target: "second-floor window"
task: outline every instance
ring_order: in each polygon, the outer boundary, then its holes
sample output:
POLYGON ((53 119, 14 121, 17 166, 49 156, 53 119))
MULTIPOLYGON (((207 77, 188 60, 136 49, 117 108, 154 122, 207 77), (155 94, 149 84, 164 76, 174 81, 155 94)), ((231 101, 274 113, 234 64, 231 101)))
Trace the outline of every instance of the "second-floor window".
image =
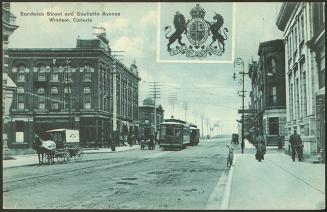
POLYGON ((45 96, 45 89, 41 87, 42 88, 38 88, 37 92, 38 96, 38 109, 45 109, 45 103, 46 105, 45 96))
POLYGON ((17 77, 17 82, 25 82, 25 68, 26 67, 22 66, 20 68, 19 66, 17 77))
POLYGON ((90 66, 86 65, 83 70, 83 81, 91 81, 91 70, 90 66))
POLYGON ((17 109, 22 110, 20 109, 25 109, 25 92, 24 87, 18 87, 17 90, 17 109))
POLYGON ((58 88, 56 87, 51 87, 51 109, 55 110, 59 109, 59 95, 58 88))
POLYGON ((268 60, 268 72, 274 74, 276 74, 276 59, 274 57, 270 57, 268 60))
POLYGON ((39 67, 38 74, 38 80, 41 81, 45 81, 46 79, 46 70, 45 65, 44 67, 43 65, 39 67))
POLYGON ((90 87, 84 87, 83 92, 83 103, 84 109, 91 109, 91 91, 90 87))
POLYGON ((52 71, 51 78, 52 81, 59 81, 59 75, 58 68, 56 67, 54 67, 52 71))

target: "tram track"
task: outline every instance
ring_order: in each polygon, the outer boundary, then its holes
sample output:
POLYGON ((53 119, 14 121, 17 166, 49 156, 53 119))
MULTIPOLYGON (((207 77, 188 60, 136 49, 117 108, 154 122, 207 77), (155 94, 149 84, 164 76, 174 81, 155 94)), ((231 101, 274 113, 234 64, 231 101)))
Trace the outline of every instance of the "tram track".
MULTIPOLYGON (((18 184, 24 183, 24 185, 29 181, 33 182, 33 181, 38 184, 49 182, 59 181, 63 179, 68 176, 72 176, 80 174, 79 172, 84 171, 89 171, 93 172, 95 171, 91 169, 97 169, 101 168, 102 170, 105 166, 106 169, 111 168, 115 168, 131 164, 143 162, 148 160, 148 158, 142 158, 140 159, 135 159, 131 161, 122 161, 110 164, 109 165, 107 161, 106 162, 98 163, 86 166, 73 169, 66 169, 62 171, 53 172, 46 174, 31 177, 27 177, 19 179, 12 180, 5 182, 3 182, 3 187, 8 189, 6 189, 4 189, 4 192, 12 191, 17 189, 9 189, 7 188, 10 187, 14 184, 17 187, 19 187, 18 184)), ((111 160, 109 159, 104 159, 106 160, 111 160)), ((30 185, 34 184, 32 183, 33 184, 28 184, 30 185)))
MULTIPOLYGON (((25 186, 30 185, 40 184, 58 181, 65 179, 68 176, 72 176, 79 175, 82 170, 84 174, 89 172, 93 172, 98 169, 109 169, 137 163, 141 163, 150 160, 154 158, 163 156, 168 154, 172 154, 177 153, 174 151, 165 151, 151 154, 141 158, 135 158, 129 161, 120 161, 112 162, 112 158, 98 159, 102 161, 83 166, 83 167, 79 166, 70 170, 69 167, 65 167, 65 169, 51 172, 46 173, 48 174, 43 174, 35 176, 31 176, 13 180, 5 181, 3 183, 4 192, 13 191, 19 188, 19 185, 25 186), (107 162, 110 161, 110 164, 107 162)), ((95 160, 85 160, 79 163, 63 164, 57 164, 60 165, 71 165, 70 167, 87 162, 92 162, 95 160)), ((206 158, 213 158, 211 157, 203 157, 206 158)), ((198 158, 203 158, 202 156, 198 158)))

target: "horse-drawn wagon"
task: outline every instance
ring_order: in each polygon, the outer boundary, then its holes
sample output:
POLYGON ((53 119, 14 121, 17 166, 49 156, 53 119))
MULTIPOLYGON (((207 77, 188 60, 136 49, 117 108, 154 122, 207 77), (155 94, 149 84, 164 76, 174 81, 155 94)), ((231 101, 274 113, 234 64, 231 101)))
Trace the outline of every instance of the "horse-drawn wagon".
POLYGON ((83 153, 82 149, 80 145, 79 132, 78 130, 66 129, 53 129, 55 130, 51 130, 47 131, 51 136, 53 140, 56 144, 56 148, 54 151, 54 158, 57 158, 58 163, 59 162, 67 162, 71 160, 69 159, 75 159, 75 161, 79 161, 82 160, 83 154, 83 153))
POLYGON ((37 151, 40 165, 43 161, 43 156, 46 155, 49 164, 53 163, 55 158, 59 163, 65 162, 69 162, 71 159, 75 159, 75 161, 80 161, 83 157, 83 151, 80 145, 79 134, 79 130, 63 129, 55 129, 46 131, 50 135, 52 139, 44 141, 36 134, 33 144, 33 148, 37 151), (42 160, 40 159, 42 155, 42 160))

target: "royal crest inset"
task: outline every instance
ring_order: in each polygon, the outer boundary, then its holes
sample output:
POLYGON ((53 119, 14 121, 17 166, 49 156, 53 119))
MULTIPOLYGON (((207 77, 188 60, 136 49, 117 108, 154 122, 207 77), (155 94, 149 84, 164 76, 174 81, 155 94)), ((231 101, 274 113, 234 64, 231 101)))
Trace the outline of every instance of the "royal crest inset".
POLYGON ((177 11, 174 17, 173 24, 175 28, 175 32, 168 36, 171 30, 172 26, 166 26, 164 31, 167 31, 165 37, 168 39, 167 50, 171 57, 178 54, 184 54, 190 58, 197 58, 202 59, 212 55, 221 56, 225 51, 225 40, 227 40, 227 35, 228 29, 224 27, 223 34, 222 36, 221 29, 224 23, 224 19, 221 15, 216 13, 213 17, 214 22, 210 22, 204 19, 206 12, 198 3, 190 12, 192 18, 186 22, 184 15, 177 11), (210 35, 212 35, 212 41, 209 45, 205 45, 207 40, 210 35), (186 35, 189 45, 183 42, 182 41, 184 33, 186 35), (178 45, 173 48, 170 46, 177 41, 179 45, 178 45))

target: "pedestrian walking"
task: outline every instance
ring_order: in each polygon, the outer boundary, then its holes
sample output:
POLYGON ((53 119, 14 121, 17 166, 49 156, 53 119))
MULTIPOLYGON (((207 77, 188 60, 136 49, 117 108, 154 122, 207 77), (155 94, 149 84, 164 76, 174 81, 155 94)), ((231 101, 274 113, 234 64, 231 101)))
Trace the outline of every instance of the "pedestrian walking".
POLYGON ((255 141, 256 145, 256 154, 255 156, 258 161, 259 159, 259 163, 262 160, 264 160, 264 155, 266 152, 266 148, 263 136, 262 134, 258 133, 258 134, 255 141))
POLYGON ((294 163, 295 161, 295 157, 296 153, 298 155, 298 159, 299 161, 303 161, 303 146, 301 137, 297 132, 295 129, 294 132, 290 137, 289 141, 291 145, 292 155, 292 159, 294 163))
POLYGON ((132 141, 133 143, 132 139, 132 135, 130 134, 128 134, 128 136, 127 141, 130 146, 131 148, 132 146, 132 141))
POLYGON ((282 149, 282 136, 280 136, 279 133, 277 138, 278 140, 277 141, 278 149, 282 149))

